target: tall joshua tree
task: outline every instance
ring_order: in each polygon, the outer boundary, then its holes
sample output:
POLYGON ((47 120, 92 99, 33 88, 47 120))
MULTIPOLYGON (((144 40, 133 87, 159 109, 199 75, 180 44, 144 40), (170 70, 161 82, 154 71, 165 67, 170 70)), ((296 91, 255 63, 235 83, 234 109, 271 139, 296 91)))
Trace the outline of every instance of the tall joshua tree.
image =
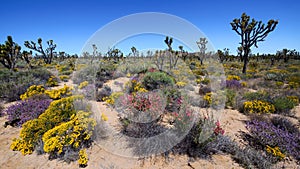
POLYGON ((40 53, 41 54, 43 59, 46 64, 51 64, 52 62, 53 57, 54 55, 54 51, 56 47, 56 44, 53 43, 53 40, 46 41, 48 46, 45 50, 43 47, 42 43, 42 39, 40 38, 38 38, 38 42, 36 45, 36 43, 32 41, 28 42, 30 41, 25 41, 24 45, 28 48, 40 53))
POLYGON ((203 64, 203 60, 205 56, 205 51, 207 50, 206 45, 208 42, 205 37, 204 38, 200 38, 199 41, 196 42, 200 50, 200 55, 198 59, 199 60, 200 60, 202 66, 203 64))
POLYGON ((242 53, 243 61, 244 63, 242 72, 245 74, 246 73, 247 65, 249 58, 250 48, 254 45, 257 49, 257 42, 265 41, 264 40, 268 34, 274 30, 278 23, 279 22, 272 19, 268 21, 267 25, 266 25, 261 21, 257 21, 253 18, 250 22, 250 16, 249 16, 245 13, 243 13, 240 19, 235 19, 230 23, 232 27, 232 31, 233 29, 241 38, 241 42, 240 42, 242 49, 242 53))
POLYGON ((18 44, 13 41, 12 36, 7 36, 7 41, 5 41, 5 44, 0 44, 0 63, 7 68, 11 70, 13 70, 15 67, 17 59, 21 56, 21 48, 18 44))

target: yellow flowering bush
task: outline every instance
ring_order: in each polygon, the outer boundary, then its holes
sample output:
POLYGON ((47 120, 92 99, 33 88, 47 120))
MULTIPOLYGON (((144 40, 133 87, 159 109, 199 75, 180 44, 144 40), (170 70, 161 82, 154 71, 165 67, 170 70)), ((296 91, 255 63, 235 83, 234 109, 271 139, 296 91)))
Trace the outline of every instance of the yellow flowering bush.
POLYGON ((45 90, 44 86, 40 85, 33 85, 29 87, 25 93, 20 96, 20 99, 24 100, 35 95, 42 94, 46 91, 45 90))
POLYGON ((180 81, 175 84, 179 87, 183 87, 187 85, 187 83, 182 81, 180 81))
POLYGON ((268 145, 266 147, 266 151, 270 154, 271 154, 276 157, 277 157, 281 160, 285 158, 286 155, 283 153, 281 151, 278 146, 277 146, 273 148, 268 145))
POLYGON ((40 85, 36 86, 37 85, 33 85, 29 87, 25 93, 20 96, 21 99, 24 100, 29 98, 35 95, 44 94, 45 94, 50 97, 50 98, 55 100, 68 96, 72 95, 72 92, 73 88, 65 85, 64 86, 63 88, 52 90, 46 90, 44 86, 40 85))
POLYGON ((87 166, 88 158, 88 156, 86 152, 86 149, 81 149, 79 152, 79 157, 78 164, 82 167, 83 167, 87 166))
POLYGON ((50 76, 50 77, 46 83, 46 86, 53 87, 53 86, 57 86, 58 84, 58 82, 55 76, 50 76))
POLYGON ((289 87, 294 89, 299 88, 300 84, 300 83, 291 81, 292 82, 288 82, 289 87))
POLYGON ((109 97, 104 97, 102 100, 111 105, 114 105, 115 104, 115 100, 119 98, 121 96, 125 94, 122 92, 116 92, 112 93, 109 97))
POLYGON ((89 84, 88 81, 85 81, 80 83, 78 88, 81 89, 85 87, 89 84))
POLYGON ((108 119, 108 117, 103 113, 101 114, 101 118, 103 121, 107 121, 108 119))
POLYGON ((299 103, 299 98, 296 96, 287 96, 288 99, 295 103, 295 105, 298 105, 299 103))
POLYGON ((274 113, 275 111, 275 106, 272 104, 268 102, 259 100, 255 100, 251 101, 248 101, 244 102, 243 107, 245 112, 250 113, 264 114, 267 113, 267 114, 270 113, 274 113))
POLYGON ((227 78, 227 80, 238 80, 238 81, 242 79, 238 76, 236 75, 228 75, 227 78))
POLYGON ((208 104, 209 105, 213 104, 212 103, 212 92, 208 92, 210 93, 206 93, 203 98, 208 104))
POLYGON ((67 96, 71 96, 72 94, 72 92, 73 88, 66 85, 64 85, 64 87, 59 89, 53 90, 47 90, 46 89, 45 94, 49 96, 50 98, 55 100, 60 99, 67 96))
POLYGON ((65 81, 67 81, 71 78, 67 75, 61 75, 59 76, 60 80, 65 81))
POLYGON ((96 122, 93 118, 89 118, 90 114, 91 113, 87 112, 80 111, 72 115, 69 121, 65 122, 62 123, 49 130, 43 134, 42 139, 44 143, 44 147, 43 148, 46 153, 55 154, 60 154, 63 152, 64 148, 69 147, 76 149, 80 146, 82 146, 85 141, 90 140, 93 131, 95 126, 96 126, 96 122))
POLYGON ((281 87, 285 84, 284 83, 280 81, 276 81, 276 85, 277 87, 281 87))
POLYGON ((37 145, 44 133, 56 126, 62 123, 62 122, 69 121, 70 117, 76 113, 75 106, 74 108, 73 102, 77 100, 82 100, 83 96, 76 95, 76 96, 67 97, 62 99, 53 101, 45 112, 40 115, 37 119, 30 120, 24 123, 20 132, 20 138, 16 139, 14 139, 12 144, 10 148, 15 151, 20 151, 23 155, 30 154, 33 152, 35 146, 37 145))
POLYGON ((242 87, 247 87, 247 82, 241 82, 242 87))

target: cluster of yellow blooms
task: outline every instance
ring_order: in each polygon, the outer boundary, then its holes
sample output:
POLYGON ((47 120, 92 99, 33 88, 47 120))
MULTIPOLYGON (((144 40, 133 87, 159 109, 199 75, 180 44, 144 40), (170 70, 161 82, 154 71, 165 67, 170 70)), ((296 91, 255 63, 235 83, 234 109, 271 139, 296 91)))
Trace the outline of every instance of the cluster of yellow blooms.
POLYGON ((44 86, 40 85, 33 85, 29 87, 25 93, 20 96, 20 99, 24 100, 35 95, 41 94, 45 93, 45 89, 44 86))
POLYGON ((46 132, 56 126, 60 124, 61 122, 68 121, 72 115, 76 113, 76 111, 73 104, 74 101, 83 99, 83 96, 80 96, 76 95, 78 96, 73 96, 64 98, 51 102, 51 103, 46 111, 40 115, 37 119, 30 120, 24 123, 20 132, 20 139, 14 139, 12 144, 10 148, 15 151, 20 151, 24 155, 32 153, 36 144, 37 144, 39 140, 43 135, 46 132))
POLYGON ((67 75, 61 75, 59 76, 60 80, 65 81, 66 81, 71 78, 67 75))
POLYGON ((182 81, 180 81, 175 84, 179 87, 183 87, 187 85, 187 83, 182 81))
POLYGON ((113 93, 108 97, 104 97, 102 100, 111 105, 114 105, 116 100, 117 99, 121 96, 125 94, 122 92, 115 92, 113 93))
POLYGON ((83 166, 87 166, 88 158, 88 156, 86 152, 86 149, 81 149, 79 152, 79 158, 78 163, 79 165, 85 167, 83 166))
POLYGON ((58 81, 56 80, 55 76, 50 76, 50 77, 46 83, 46 85, 50 87, 57 86, 58 85, 58 81))
POLYGON ((91 138, 93 130, 96 125, 96 121, 94 119, 90 118, 89 119, 90 113, 88 112, 79 111, 71 116, 70 121, 65 122, 49 130, 43 134, 42 139, 44 143, 44 150, 46 153, 57 152, 59 154, 63 152, 63 148, 66 147, 70 146, 76 149, 77 148, 84 142, 82 141, 88 140, 91 138))
MULTIPOLYGON (((84 147, 85 142, 91 139, 94 129, 96 125, 96 121, 92 118, 90 118, 90 112, 76 111, 73 102, 77 100, 82 100, 84 96, 74 96, 68 97, 53 101, 45 112, 40 115, 37 119, 30 120, 23 124, 19 139, 14 139, 10 147, 13 151, 20 151, 24 155, 30 154, 34 151, 34 147, 37 145, 41 138, 43 142, 43 148, 46 153, 55 154, 60 154, 68 147, 77 150, 81 147, 84 147)), ((85 149, 80 150, 78 155, 79 159, 78 161, 80 165, 87 165, 88 158, 85 149)))
POLYGON ((80 83, 78 88, 81 89, 87 86, 89 83, 88 81, 84 81, 80 83))
POLYGON ((137 80, 132 80, 132 82, 131 82, 134 87, 133 88, 134 91, 132 92, 137 92, 141 93, 144 92, 148 92, 148 90, 147 90, 144 88, 143 88, 141 83, 136 81, 137 80))
POLYGON ((277 148, 277 146, 273 148, 268 145, 266 147, 266 151, 271 154, 275 156, 276 158, 277 156, 280 160, 284 158, 285 158, 285 154, 283 154, 280 150, 278 146, 277 148))
POLYGON ((60 99, 64 97, 72 95, 72 92, 73 88, 68 86, 64 85, 64 87, 59 89, 53 90, 47 90, 46 89, 45 94, 49 96, 50 98, 55 100, 60 99))
POLYGON ((299 103, 299 98, 296 96, 287 96, 288 99, 295 103, 295 105, 298 105, 299 103))
POLYGON ((227 80, 238 80, 238 81, 242 79, 238 76, 236 75, 228 75, 227 78, 227 80))
POLYGON ((212 103, 212 99, 211 95, 212 97, 212 92, 209 92, 205 94, 203 98, 208 104, 209 105, 213 104, 212 103))
POLYGON ((253 101, 248 101, 244 102, 243 106, 245 111, 245 112, 252 113, 262 114, 265 113, 274 113, 275 111, 275 106, 272 104, 268 102, 259 100, 255 100, 253 101))
POLYGON ((49 96, 52 99, 56 100, 61 98, 64 97, 72 95, 72 92, 73 88, 65 85, 64 87, 59 89, 53 90, 47 90, 41 85, 33 85, 29 87, 25 93, 20 96, 21 99, 24 100, 29 98, 35 95, 45 94, 49 96))

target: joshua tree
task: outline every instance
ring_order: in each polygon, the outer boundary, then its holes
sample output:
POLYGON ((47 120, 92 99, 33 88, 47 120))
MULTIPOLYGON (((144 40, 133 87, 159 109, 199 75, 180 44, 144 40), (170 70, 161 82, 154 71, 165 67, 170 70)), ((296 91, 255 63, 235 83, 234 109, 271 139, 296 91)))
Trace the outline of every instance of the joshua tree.
POLYGON ((53 43, 53 40, 46 41, 48 46, 45 50, 43 47, 42 43, 42 39, 40 38, 38 38, 38 43, 37 45, 36 43, 32 41, 28 42, 30 41, 25 41, 24 45, 28 48, 40 53, 41 54, 43 59, 46 64, 50 64, 52 63, 52 59, 54 55, 54 51, 56 47, 56 44, 53 43))
POLYGON ((91 58, 91 64, 92 64, 94 59, 98 54, 97 48, 96 44, 93 44, 92 46, 93 50, 93 54, 91 58))
POLYGON ((242 72, 245 74, 246 73, 247 65, 249 58, 250 48, 254 45, 257 49, 257 42, 265 41, 264 40, 268 34, 273 31, 278 23, 278 21, 273 20, 269 20, 266 26, 265 25, 262 21, 259 21, 259 22, 254 19, 253 18, 250 22, 250 16, 249 16, 245 13, 241 14, 241 19, 235 19, 230 23, 232 27, 232 31, 233 30, 241 37, 241 41, 240 43, 242 48, 244 65, 243 68, 242 72))
POLYGON ((164 55, 164 51, 160 50, 158 52, 158 49, 155 53, 154 58, 154 64, 156 65, 157 69, 162 70, 163 70, 163 67, 165 59, 163 55, 164 55))
POLYGON ((21 48, 18 44, 13 41, 12 36, 7 36, 7 41, 5 41, 5 44, 0 44, 0 63, 7 68, 11 70, 13 70, 15 67, 17 59, 21 56, 21 48))
POLYGON ((108 53, 107 51, 107 56, 110 58, 108 59, 113 58, 115 62, 118 62, 121 57, 122 60, 123 56, 123 54, 119 49, 111 48, 113 49, 109 49, 108 53))
POLYGON ((188 56, 188 52, 187 52, 183 50, 183 46, 180 46, 178 47, 180 51, 180 57, 184 60, 182 61, 186 61, 186 59, 188 56))
POLYGON ((177 62, 179 58, 178 55, 178 53, 174 55, 174 53, 172 49, 173 38, 169 38, 168 35, 164 41, 168 47, 167 54, 169 57, 169 68, 171 69, 175 67, 176 67, 177 62))
POLYGON ((205 56, 205 51, 207 50, 206 45, 208 42, 205 37, 204 38, 200 38, 200 40, 196 42, 200 50, 200 57, 199 55, 198 60, 200 60, 202 66, 203 64, 203 60, 205 56))
POLYGON ((27 65, 28 63, 29 68, 32 68, 32 65, 30 63, 30 58, 32 55, 32 51, 28 52, 29 51, 23 51, 21 57, 22 60, 26 61, 27 65))

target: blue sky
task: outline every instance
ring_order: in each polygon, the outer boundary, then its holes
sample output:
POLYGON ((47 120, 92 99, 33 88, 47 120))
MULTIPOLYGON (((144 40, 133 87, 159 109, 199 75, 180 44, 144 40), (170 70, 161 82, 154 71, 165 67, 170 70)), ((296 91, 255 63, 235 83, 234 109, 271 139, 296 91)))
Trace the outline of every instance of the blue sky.
MULTIPOLYGON (((284 48, 300 50, 300 33, 298 32, 300 24, 299 12, 300 2, 297 0, 274 1, 268 0, 216 0, 204 1, 196 0, 192 1, 172 0, 150 0, 146 1, 140 0, 106 0, 102 1, 98 0, 90 1, 52 0, 28 0, 26 1, 2 1, 0 8, 1 21, 0 32, 0 44, 5 41, 7 35, 12 35, 15 41, 26 49, 23 45, 25 40, 36 40, 39 36, 45 41, 52 38, 57 45, 56 51, 65 51, 70 54, 79 53, 88 39, 98 30, 109 23, 121 17, 135 13, 148 12, 161 12, 177 16, 186 20, 198 27, 209 39, 213 46, 217 49, 229 48, 231 54, 236 54, 236 48, 240 40, 238 35, 231 29, 230 22, 235 18, 239 18, 243 12, 258 20, 266 22, 270 19, 278 19, 279 23, 275 31, 270 33, 265 42, 259 43, 259 49, 252 48, 253 53, 275 53, 276 51, 284 48)), ((137 38, 137 49, 143 48, 167 48, 162 39, 160 43, 159 41, 145 38, 137 38)), ((129 49, 122 49, 126 54, 129 49)), ((123 48, 127 48, 130 45, 123 45, 123 48)))

